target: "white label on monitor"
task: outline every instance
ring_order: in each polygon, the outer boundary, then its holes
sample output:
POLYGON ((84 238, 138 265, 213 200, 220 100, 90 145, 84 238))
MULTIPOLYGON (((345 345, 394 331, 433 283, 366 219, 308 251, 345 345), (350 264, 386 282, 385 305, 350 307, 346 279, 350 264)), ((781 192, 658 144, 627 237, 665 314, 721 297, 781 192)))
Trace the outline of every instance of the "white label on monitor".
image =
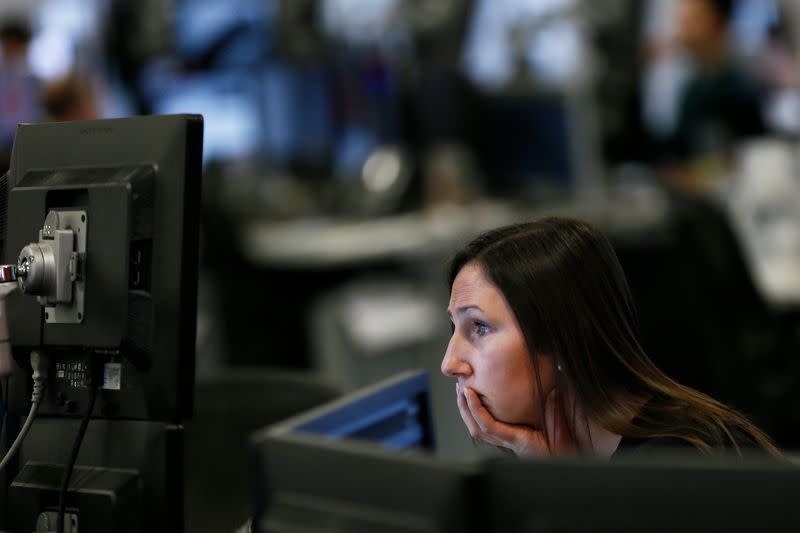
POLYGON ((121 363, 106 363, 104 366, 103 389, 112 390, 121 390, 121 363))

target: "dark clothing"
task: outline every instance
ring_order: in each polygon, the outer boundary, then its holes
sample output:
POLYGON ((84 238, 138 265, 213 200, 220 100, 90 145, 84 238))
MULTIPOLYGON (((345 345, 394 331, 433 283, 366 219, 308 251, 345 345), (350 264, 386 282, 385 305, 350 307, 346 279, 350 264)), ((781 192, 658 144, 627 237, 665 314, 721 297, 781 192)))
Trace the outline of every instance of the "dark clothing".
POLYGON ((699 451, 693 445, 681 439, 669 437, 640 438, 623 436, 616 450, 613 455, 615 458, 621 456, 641 456, 657 454, 664 452, 669 453, 677 452, 678 453, 684 452, 693 453, 699 451))
MULTIPOLYGON (((677 437, 642 437, 623 436, 613 457, 629 456, 637 457, 667 454, 701 454, 700 450, 690 443, 677 437)), ((761 451, 760 446, 746 433, 737 426, 728 425, 728 430, 736 445, 743 454, 749 455, 753 452, 761 451)), ((725 442, 722 455, 736 455, 735 447, 733 442, 725 442)), ((632 422, 635 427, 647 427, 642 419, 637 416, 632 422)), ((644 410, 656 400, 651 399, 643 408, 644 410)), ((702 431, 698 426, 697 433, 701 435, 702 431)))
MULTIPOLYGON (((623 437, 614 455, 631 455, 640 456, 664 453, 700 453, 700 450, 690 443, 676 437, 661 437, 645 438, 623 437)), ((741 452, 746 453, 759 450, 758 445, 741 430, 733 429, 731 433, 741 452)), ((725 445, 725 452, 735 454, 735 449, 732 443, 725 445)))
POLYGON ((762 114, 762 91, 757 82, 736 66, 729 64, 711 72, 702 72, 689 81, 682 95, 675 132, 668 144, 667 149, 672 159, 686 161, 706 155, 718 153, 731 148, 738 140, 763 135, 766 130, 762 114))
MULTIPOLYGON (((701 456, 702 452, 689 442, 675 437, 661 437, 645 438, 623 437, 619 444, 617 449, 612 456, 612 460, 625 457, 638 458, 643 458, 661 456, 701 456)), ((762 459, 770 455, 741 430, 733 429, 731 432, 742 456, 747 458, 762 459)), ((726 457, 735 458, 739 456, 732 443, 727 443, 720 452, 712 455, 722 458, 726 457)))

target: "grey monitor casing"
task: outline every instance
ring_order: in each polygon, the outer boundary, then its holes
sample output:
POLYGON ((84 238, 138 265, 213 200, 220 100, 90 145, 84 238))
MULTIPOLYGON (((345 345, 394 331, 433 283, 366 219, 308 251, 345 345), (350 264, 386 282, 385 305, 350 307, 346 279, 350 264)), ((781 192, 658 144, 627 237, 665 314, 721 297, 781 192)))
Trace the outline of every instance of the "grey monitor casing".
MULTIPOLYGON (((86 295, 84 320, 79 324, 44 324, 43 308, 34 298, 17 292, 8 299, 10 338, 19 366, 10 389, 9 409, 19 415, 28 411, 30 392, 26 353, 37 347, 50 354, 51 371, 56 374, 55 364, 86 364, 88 353, 101 351, 119 365, 121 380, 120 390, 102 390, 94 412, 103 417, 174 422, 191 417, 194 364, 198 260, 200 184, 202 159, 202 117, 193 114, 37 124, 21 124, 17 130, 8 175, 8 203, 3 261, 15 264, 21 247, 36 241, 48 210, 81 208, 87 211, 86 295), (148 285, 132 285, 133 268, 142 268, 148 285), (146 264, 135 267, 132 256, 144 248, 146 264)), ((48 389, 39 413, 49 415, 79 415, 89 389, 57 378, 48 389), (76 402, 65 412, 65 397, 76 402)))

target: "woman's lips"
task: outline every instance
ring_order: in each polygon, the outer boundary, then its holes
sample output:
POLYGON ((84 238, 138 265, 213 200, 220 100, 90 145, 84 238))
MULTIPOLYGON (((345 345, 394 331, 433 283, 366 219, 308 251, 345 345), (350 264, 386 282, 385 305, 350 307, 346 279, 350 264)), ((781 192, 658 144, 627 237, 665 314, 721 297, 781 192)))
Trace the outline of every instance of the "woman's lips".
POLYGON ((458 385, 459 389, 458 390, 461 395, 465 395, 467 389, 472 390, 477 396, 483 407, 494 417, 496 416, 492 409, 490 400, 487 396, 481 393, 477 390, 465 384, 459 383, 458 385))
POLYGON ((488 407, 490 403, 488 397, 481 393, 477 390, 473 388, 463 384, 459 384, 460 390, 459 388, 461 394, 465 394, 468 388, 472 390, 478 397, 484 407, 488 407))

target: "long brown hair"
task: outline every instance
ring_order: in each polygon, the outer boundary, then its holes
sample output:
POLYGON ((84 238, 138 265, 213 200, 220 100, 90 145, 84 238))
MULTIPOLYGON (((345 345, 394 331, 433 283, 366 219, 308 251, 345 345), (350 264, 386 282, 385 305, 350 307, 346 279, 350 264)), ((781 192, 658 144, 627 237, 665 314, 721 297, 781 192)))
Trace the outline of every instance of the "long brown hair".
MULTIPOLYGON (((449 280, 450 288, 460 270, 469 263, 477 264, 487 278, 504 294, 522 330, 533 364, 535 379, 540 380, 536 353, 552 354, 571 384, 585 416, 612 433, 635 438, 665 437, 682 440, 709 454, 730 447, 741 453, 735 434, 746 436, 754 444, 777 456, 781 454, 765 434, 740 413, 700 392, 676 382, 656 367, 640 346, 636 313, 628 284, 613 247, 605 236, 590 224, 569 218, 549 217, 533 222, 499 228, 479 236, 456 255, 450 263, 449 280)), ((540 400, 544 420, 544 398, 540 400)))

